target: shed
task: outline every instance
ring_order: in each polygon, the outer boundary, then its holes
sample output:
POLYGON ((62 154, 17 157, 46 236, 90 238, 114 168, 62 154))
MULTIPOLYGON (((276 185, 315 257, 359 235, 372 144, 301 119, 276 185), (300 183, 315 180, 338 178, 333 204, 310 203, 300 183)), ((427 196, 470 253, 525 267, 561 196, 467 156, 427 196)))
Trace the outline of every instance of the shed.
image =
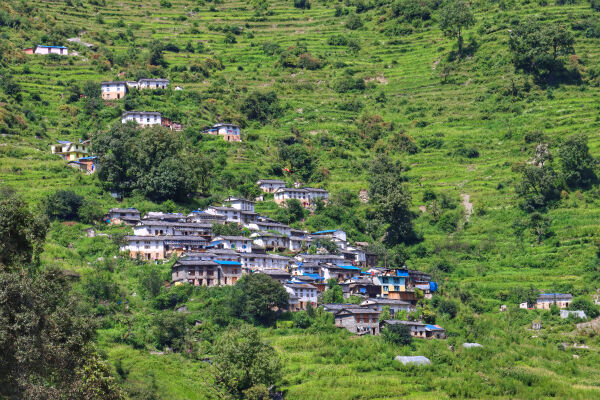
POLYGON ((419 365, 427 365, 431 364, 431 361, 427 358, 423 356, 397 356, 396 355, 395 360, 400 362, 404 365, 412 364, 419 365))

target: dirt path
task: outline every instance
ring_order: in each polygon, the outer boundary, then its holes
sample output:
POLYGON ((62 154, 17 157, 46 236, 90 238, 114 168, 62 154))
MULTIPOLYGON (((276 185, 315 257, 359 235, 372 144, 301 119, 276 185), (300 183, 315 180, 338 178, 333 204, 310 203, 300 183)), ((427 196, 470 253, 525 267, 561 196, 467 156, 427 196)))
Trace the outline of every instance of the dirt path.
POLYGON ((463 206, 465 211, 465 222, 468 222, 473 212, 473 205, 470 201, 470 195, 465 193, 461 193, 462 203, 463 206))

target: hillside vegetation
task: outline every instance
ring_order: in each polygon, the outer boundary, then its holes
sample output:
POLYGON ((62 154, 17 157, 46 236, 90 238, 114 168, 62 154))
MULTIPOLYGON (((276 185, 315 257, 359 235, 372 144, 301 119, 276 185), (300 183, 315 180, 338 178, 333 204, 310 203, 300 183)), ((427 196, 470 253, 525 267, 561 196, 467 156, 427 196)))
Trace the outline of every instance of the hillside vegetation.
MULTIPOLYGON (((598 398, 599 337, 574 331, 574 324, 549 313, 516 310, 499 313, 501 303, 516 309, 532 289, 589 297, 597 291, 600 274, 600 188, 595 177, 600 146, 600 10, 596 1, 475 0, 467 7, 472 16, 458 32, 443 2, 407 0, 286 1, 76 0, 38 2, 9 0, 0 3, 0 185, 13 188, 40 214, 49 196, 61 189, 73 190, 103 212, 114 206, 134 206, 141 210, 190 211, 222 200, 229 195, 257 196, 256 180, 272 177, 328 189, 334 200, 326 207, 296 220, 269 200, 257 204, 257 211, 307 230, 343 228, 352 240, 373 242, 385 263, 402 264, 431 273, 440 284, 441 296, 453 298, 459 303, 456 316, 436 311, 450 338, 447 342, 421 341, 401 348, 372 337, 351 338, 346 332, 292 328, 258 328, 262 338, 274 345, 283 363, 280 385, 289 399, 480 398, 598 398), (190 194, 169 198, 169 188, 130 191, 121 203, 112 198, 106 179, 74 171, 48 149, 57 140, 100 139, 103 144, 126 110, 158 111, 185 127, 170 139, 178 157, 190 157, 178 166, 199 179, 190 194), (394 175, 390 185, 402 186, 403 204, 411 210, 415 233, 390 243, 389 228, 382 222, 381 201, 364 202, 364 190, 372 189, 374 178, 394 175), (134 79, 163 76, 172 82, 167 91, 133 91, 125 99, 103 102, 99 97, 100 81, 134 79), (222 120, 242 126, 242 143, 226 143, 221 137, 202 135, 202 129, 222 120), (39 44, 64 45, 79 55, 66 57, 23 54, 22 49, 39 44), (428 355, 434 365, 422 369, 401 367, 392 361, 396 354, 428 355), (552 39, 548 53, 536 52, 531 43, 552 39), (485 348, 469 351, 459 346, 466 341, 479 341, 485 348), (546 328, 534 334, 528 328, 539 317, 546 328), (562 343, 588 343, 589 349, 564 349, 562 343), (67 38, 93 44, 91 49, 67 38)), ((213 356, 215 340, 228 325, 242 324, 220 308, 228 291, 191 292, 162 311, 152 296, 138 294, 149 265, 122 259, 109 262, 119 251, 116 243, 106 238, 87 238, 81 230, 91 225, 52 222, 41 258, 43 265, 81 272, 83 282, 73 285, 101 322, 95 342, 117 380, 131 398, 221 398, 203 356, 213 356), (199 334, 193 356, 183 354, 149 355, 147 348, 173 347, 158 343, 155 317, 185 303, 191 311, 189 325, 197 317, 211 322, 199 334), (103 308, 87 284, 97 278, 115 285, 112 301, 127 299, 129 305, 103 308), (139 339, 127 339, 133 326, 139 339)), ((153 267, 164 281, 170 278, 168 264, 153 267)), ((97 227, 102 232, 123 236, 125 229, 97 227)), ((147 151, 144 142, 127 150, 139 155, 147 151)))

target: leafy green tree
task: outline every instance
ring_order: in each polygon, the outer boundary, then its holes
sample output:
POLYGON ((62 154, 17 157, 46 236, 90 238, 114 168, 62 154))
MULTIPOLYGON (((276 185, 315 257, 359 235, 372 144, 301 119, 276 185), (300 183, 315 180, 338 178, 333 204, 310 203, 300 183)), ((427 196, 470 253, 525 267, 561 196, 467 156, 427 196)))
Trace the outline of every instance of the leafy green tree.
MULTIPOLYGON (((274 348, 260 339, 260 335, 256 328, 244 324, 239 328, 232 328, 225 332, 215 344, 213 364, 217 381, 223 389, 235 398, 242 398, 243 393, 251 398, 257 394, 259 386, 270 387, 281 378, 282 364, 274 348)), ((259 391, 264 394, 264 388, 259 391)))
POLYGON ((307 9, 307 10, 311 8, 311 4, 309 0, 293 0, 294 6, 295 8, 302 9, 307 9))
POLYGON ((300 221, 304 218, 304 209, 301 204, 299 200, 295 199, 288 199, 286 202, 287 209, 289 217, 289 223, 300 221))
POLYGON ((150 65, 166 67, 167 65, 163 55, 164 49, 164 45, 162 41, 159 40, 155 40, 150 43, 148 61, 150 65))
POLYGON ((382 330, 382 335, 384 340, 390 343, 397 345, 404 346, 412 344, 412 338, 411 333, 409 327, 403 324, 391 324, 382 330))
POLYGON ((45 216, 34 215, 19 195, 11 189, 6 187, 0 187, 0 236, 5 239, 0 240, 0 270, 4 269, 11 269, 18 266, 24 266, 33 261, 38 261, 38 257, 42 250, 48 228, 48 222, 45 216))
POLYGON ((589 151, 587 134, 577 134, 568 137, 560 146, 558 154, 560 158, 560 163, 563 176, 566 184, 571 188, 586 188, 590 186, 598 180, 596 173, 597 167, 597 161, 591 155, 589 151))
POLYGON ((399 162, 394 163, 386 156, 380 156, 371 162, 368 175, 370 202, 376 207, 375 214, 379 222, 386 225, 386 232, 385 243, 391 246, 402 243, 408 244, 417 240, 417 236, 414 229, 412 220, 414 216, 410 208, 412 198, 402 174, 404 170, 402 166, 399 162))
POLYGON ((588 318, 596 318, 600 314, 598 308, 593 302, 588 299, 584 297, 578 297, 573 300, 569 306, 569 310, 583 310, 588 318))
POLYGON ((520 205, 522 209, 528 212, 532 212, 536 210, 543 210, 552 202, 556 200, 560 197, 560 184, 558 175, 550 165, 539 166, 530 165, 523 167, 521 180, 516 186, 515 191, 522 200, 520 205))
POLYGON ((153 298, 159 295, 161 290, 163 286, 164 281, 158 268, 152 267, 147 271, 139 278, 139 282, 145 293, 147 293, 148 297, 153 298))
POLYGON ((468 4, 461 0, 448 0, 440 10, 439 17, 439 25, 445 36, 457 39, 458 47, 458 57, 462 58, 463 40, 462 31, 475 24, 475 19, 468 4))
POLYGON ((343 303, 344 301, 342 289, 335 279, 330 279, 327 284, 328 288, 322 293, 321 298, 321 302, 326 304, 331 303, 343 303))
POLYGON ((295 143, 290 145, 282 145, 279 149, 279 157, 281 161, 288 164, 292 173, 307 183, 315 170, 317 161, 313 154, 312 155, 306 147, 299 143, 295 143))
POLYGON ((458 312, 458 305, 454 300, 448 299, 441 299, 441 301, 439 301, 438 307, 438 311, 442 314, 447 314, 451 319, 456 317, 456 316, 458 312))
POLYGON ((83 223, 89 224, 93 224, 102 220, 104 216, 100 203, 94 200, 84 199, 82 203, 77 212, 77 216, 79 221, 83 223))
POLYGON ((237 281, 234 287, 234 292, 231 301, 232 308, 235 315, 246 320, 265 325, 272 325, 276 319, 277 312, 276 309, 285 309, 288 305, 289 296, 284 287, 279 283, 266 274, 258 273, 245 275, 237 281))
POLYGON ((46 198, 45 205, 46 215, 52 220, 77 220, 79 208, 82 206, 84 198, 69 190, 58 190, 46 198))
POLYGON ((82 91, 83 95, 89 99, 99 99, 101 96, 101 88, 96 81, 87 81, 83 83, 82 91))
POLYGON ((548 79, 564 67, 564 62, 560 57, 574 54, 574 37, 564 25, 546 21, 539 21, 534 18, 527 18, 522 21, 510 31, 509 43, 509 47, 513 57, 513 61, 515 68, 527 72, 536 74, 540 78, 548 79))
POLYGON ((346 23, 346 27, 351 30, 355 30, 361 28, 363 25, 362 19, 358 15, 354 14, 351 14, 346 23))
POLYGON ((255 11, 255 15, 258 16, 262 16, 268 13, 269 7, 269 1, 267 0, 251 0, 250 3, 255 11))
POLYGON ((237 43, 237 40, 235 36, 232 32, 228 32, 225 34, 224 43, 227 44, 233 44, 237 43))
POLYGON ((546 237, 550 236, 551 232, 550 228, 551 222, 550 218, 538 212, 533 212, 529 217, 528 226, 531 232, 537 239, 537 243, 540 244, 546 237))
MULTIPOLYGON (((91 364, 90 353, 94 332, 93 320, 89 316, 82 313, 82 308, 72 294, 66 277, 60 270, 49 269, 38 275, 25 272, 0 273, 0 357, 0 397, 10 399, 26 399, 57 398, 56 394, 65 394, 72 390, 76 392, 87 389, 81 379, 91 379, 91 376, 85 377, 83 372, 91 364)), ((94 397, 84 397, 91 399, 113 399, 120 398, 114 385, 99 386, 94 397)))
POLYGON ((98 173, 99 178, 107 189, 126 195, 131 194, 134 190, 138 190, 151 200, 157 201, 172 200, 181 201, 187 199, 190 194, 195 193, 199 180, 198 175, 201 170, 196 163, 197 158, 187 152, 183 141, 177 133, 161 126, 138 129, 134 123, 124 124, 114 124, 107 132, 98 133, 93 144, 93 149, 98 155, 100 162, 98 173))
POLYGON ((241 232, 240 226, 236 223, 232 222, 230 223, 221 224, 219 223, 214 223, 212 226, 212 232, 214 236, 239 236, 241 232))
POLYGON ((264 93, 256 91, 254 91, 245 98, 242 103, 240 109, 246 116, 250 120, 256 120, 263 123, 272 118, 276 118, 282 113, 277 95, 274 91, 264 93))

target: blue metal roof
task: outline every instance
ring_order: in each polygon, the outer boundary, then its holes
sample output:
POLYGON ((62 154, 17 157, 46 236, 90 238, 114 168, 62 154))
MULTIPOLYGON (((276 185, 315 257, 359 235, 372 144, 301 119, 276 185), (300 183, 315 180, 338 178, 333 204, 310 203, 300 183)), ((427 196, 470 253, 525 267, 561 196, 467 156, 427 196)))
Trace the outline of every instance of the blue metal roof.
POLYGON ((332 233, 338 231, 334 229, 335 230, 324 230, 315 232, 312 234, 319 234, 332 233))
POLYGON ((60 48, 65 49, 68 47, 62 46, 52 46, 42 45, 38 45, 38 47, 47 48, 60 48))
POLYGON ((362 271, 362 269, 358 267, 347 265, 339 265, 336 267, 351 270, 355 270, 362 271))
POLYGON ((426 325, 426 329, 433 330, 442 330, 444 329, 440 327, 435 325, 426 325))
POLYGON ((438 287, 438 284, 436 282, 432 281, 429 282, 430 287, 430 291, 434 292, 437 291, 438 287))
POLYGON ((324 277, 322 277, 318 274, 312 273, 304 273, 303 276, 307 276, 313 279, 318 280, 324 280, 324 277))
POLYGON ((236 261, 217 260, 214 260, 214 262, 220 265, 237 265, 241 266, 241 263, 236 261))
POLYGON ((90 160, 97 159, 97 156, 86 156, 88 157, 82 157, 78 159, 80 160, 90 160))
POLYGON ((61 144, 68 144, 72 143, 70 141, 58 140, 58 143, 61 144))
POLYGON ((397 271, 397 276, 400 277, 409 277, 409 276, 408 272, 403 272, 397 271))

